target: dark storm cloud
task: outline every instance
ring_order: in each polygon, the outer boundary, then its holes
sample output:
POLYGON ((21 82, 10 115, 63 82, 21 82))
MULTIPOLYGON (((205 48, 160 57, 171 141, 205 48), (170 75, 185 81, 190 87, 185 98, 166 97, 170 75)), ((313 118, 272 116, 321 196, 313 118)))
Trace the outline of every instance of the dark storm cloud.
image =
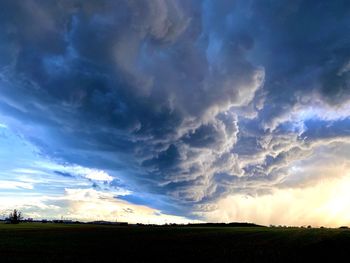
MULTIPOLYGON (((118 172, 136 189, 165 195, 182 204, 202 202, 230 193, 238 192, 264 191, 286 176, 290 162, 311 155, 312 147, 302 140, 301 129, 289 117, 316 101, 333 109, 349 102, 350 65, 349 12, 346 1, 291 2, 269 1, 162 1, 41 1, 37 0, 19 1, 1 1, 0 57, 0 111, 13 119, 13 126, 19 127, 27 138, 38 145, 45 154, 65 162, 118 172)), ((326 136, 349 136, 348 122, 334 122, 326 136)), ((321 138, 320 133, 305 130, 304 136, 321 138)), ((316 126, 325 124, 317 121, 316 126)))
POLYGON ((279 117, 293 110, 293 106, 300 104, 304 105, 310 103, 315 93, 321 96, 324 102, 334 106, 348 101, 350 92, 349 81, 349 70, 347 66, 350 56, 350 39, 346 34, 350 25, 348 2, 344 1, 331 2, 327 1, 319 1, 315 3, 311 1, 296 1, 285 3, 274 1, 266 1, 269 3, 258 2, 254 4, 257 17, 262 23, 261 27, 257 30, 262 37, 260 53, 265 64, 266 76, 265 88, 269 94, 266 103, 270 105, 261 112, 261 116, 268 127, 274 126, 274 121, 279 117))

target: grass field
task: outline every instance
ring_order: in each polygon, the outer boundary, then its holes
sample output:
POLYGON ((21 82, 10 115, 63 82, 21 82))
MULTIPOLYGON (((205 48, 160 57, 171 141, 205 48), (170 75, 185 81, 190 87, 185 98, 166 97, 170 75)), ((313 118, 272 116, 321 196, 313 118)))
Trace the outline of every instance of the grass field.
POLYGON ((347 262, 347 260, 339 260, 344 256, 348 257, 348 251, 350 247, 350 229, 311 229, 289 228, 267 228, 249 227, 243 228, 229 227, 127 227, 92 225, 72 225, 54 224, 24 223, 17 225, 0 224, 0 262, 139 262, 278 262, 303 262, 320 259, 324 261, 335 262, 347 262))

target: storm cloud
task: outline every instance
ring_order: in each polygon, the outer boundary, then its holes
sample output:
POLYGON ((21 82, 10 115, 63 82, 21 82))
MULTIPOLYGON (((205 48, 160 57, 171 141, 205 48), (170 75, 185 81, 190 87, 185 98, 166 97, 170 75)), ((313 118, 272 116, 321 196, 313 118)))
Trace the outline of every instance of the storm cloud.
MULTIPOLYGON (((162 0, 78 1, 3 0, 0 6, 0 112, 5 124, 40 149, 41 154, 65 165, 71 164, 109 171, 110 176, 121 179, 135 192, 142 192, 165 196, 185 214, 196 209, 204 209, 205 205, 231 194, 263 194, 284 186, 293 174, 291 167, 303 160, 311 158, 335 145, 340 149, 350 143, 350 12, 347 1, 188 1, 162 0)), ((66 171, 55 171, 58 176, 73 177, 66 171)), ((107 182, 112 186, 116 181, 107 182)))

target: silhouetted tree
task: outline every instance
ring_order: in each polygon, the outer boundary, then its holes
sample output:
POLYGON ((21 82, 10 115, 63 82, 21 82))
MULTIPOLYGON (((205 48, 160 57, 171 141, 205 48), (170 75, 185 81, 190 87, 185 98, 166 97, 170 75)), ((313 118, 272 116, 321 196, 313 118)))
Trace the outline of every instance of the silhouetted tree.
POLYGON ((14 209, 14 211, 9 214, 9 218, 8 218, 11 224, 18 224, 22 219, 21 211, 20 213, 18 210, 14 209))

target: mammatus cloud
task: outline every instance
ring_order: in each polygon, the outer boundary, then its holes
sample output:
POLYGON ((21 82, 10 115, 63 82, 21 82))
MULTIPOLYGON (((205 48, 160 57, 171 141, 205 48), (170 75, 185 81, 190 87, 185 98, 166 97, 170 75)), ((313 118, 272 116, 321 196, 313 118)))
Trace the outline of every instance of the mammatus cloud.
POLYGON ((59 166, 54 175, 70 180, 73 189, 75 176, 87 178, 99 189, 122 186, 130 193, 129 199, 134 201, 136 193, 163 196, 167 205, 152 204, 168 212, 191 216, 232 195, 251 195, 258 196, 313 181, 317 178, 312 164, 316 157, 335 150, 334 155, 344 159, 349 145, 350 125, 349 105, 350 61, 349 38, 343 33, 348 31, 349 13, 345 0, 334 4, 324 0, 314 4, 304 1, 289 3, 276 2, 218 1, 65 1, 46 2, 31 0, 24 4, 19 1, 2 1, 0 36, 0 109, 2 129, 10 129, 35 146, 40 154, 59 166), (308 162, 310 176, 302 176, 294 171, 308 162), (88 170, 78 172, 75 167, 88 170))

